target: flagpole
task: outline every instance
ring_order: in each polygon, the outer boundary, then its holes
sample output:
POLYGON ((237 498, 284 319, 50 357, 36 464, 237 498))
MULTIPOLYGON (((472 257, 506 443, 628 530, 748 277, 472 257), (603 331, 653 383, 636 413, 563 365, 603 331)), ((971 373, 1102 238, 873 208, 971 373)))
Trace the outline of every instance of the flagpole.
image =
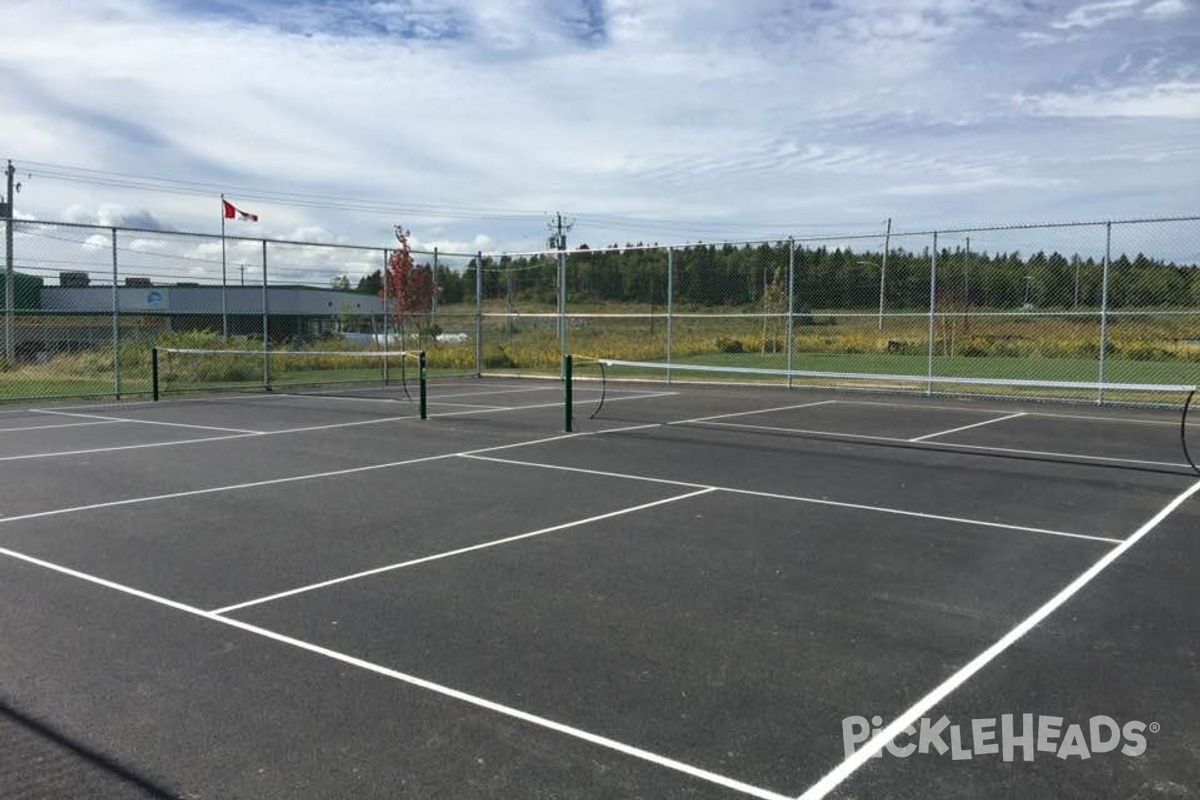
POLYGON ((227 291, 226 268, 226 244, 225 221, 226 217, 225 210, 225 197, 223 193, 221 195, 221 234, 222 256, 222 287, 221 294, 222 316, 222 332, 224 338, 228 339, 228 314, 227 291))

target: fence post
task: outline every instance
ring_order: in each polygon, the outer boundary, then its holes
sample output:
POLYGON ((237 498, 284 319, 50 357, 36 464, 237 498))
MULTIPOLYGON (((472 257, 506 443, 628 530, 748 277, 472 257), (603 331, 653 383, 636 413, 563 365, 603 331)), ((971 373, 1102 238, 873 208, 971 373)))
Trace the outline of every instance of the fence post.
POLYGON ((931 395, 933 390, 934 365, 936 341, 936 298, 937 276, 938 233, 933 231, 933 244, 931 262, 929 306, 928 337, 927 395, 931 395))
POLYGON ((890 240, 892 220, 889 216, 886 223, 885 240, 880 270, 880 288, 879 309, 878 330, 883 331, 884 322, 886 273, 890 246, 890 240))
MULTIPOLYGON (((382 304, 383 314, 382 327, 383 335, 382 350, 390 353, 389 320, 388 261, 389 251, 385 247, 383 251, 382 283, 382 304)), ((389 385, 389 357, 385 356, 383 360, 383 379, 384 385, 389 385)), ((405 345, 402 341, 400 350, 404 350, 405 345)))
POLYGON ((1105 224, 1106 237, 1105 252, 1103 264, 1101 309, 1098 376, 1098 381, 1101 385, 1098 389, 1097 405, 1104 404, 1104 391, 1103 387, 1106 377, 1106 353, 1108 341, 1108 316, 1112 225, 1111 221, 1105 224))
POLYGON ((667 262, 666 335, 667 386, 671 386, 672 376, 671 368, 673 344, 673 295, 674 267, 673 248, 667 247, 667 262))
POLYGON ((793 378, 792 374, 794 361, 794 299, 795 253, 796 248, 794 237, 789 237, 788 278, 787 282, 788 304, 788 315, 786 329, 787 342, 786 347, 786 368, 788 372, 787 381, 788 389, 793 387, 793 378))
POLYGON ((559 308, 559 325, 560 353, 567 354, 567 331, 566 308, 567 298, 566 275, 566 252, 560 249, 558 253, 559 296, 558 300, 559 308))
POLYGON ((7 366, 12 367, 16 366, 15 343, 15 294, 14 219, 15 198, 13 177, 15 173, 12 161, 9 159, 6 170, 7 182, 7 192, 2 207, 5 224, 5 270, 4 293, 4 359, 7 366))
POLYGON ((476 305, 476 333, 475 340, 476 350, 475 355, 476 377, 482 377, 482 337, 483 333, 482 290, 482 267, 483 261, 482 252, 478 251, 476 256, 475 283, 476 305))
POLYGON ((111 296, 112 306, 112 334, 114 385, 114 397, 119 400, 121 396, 121 378, 119 309, 118 271, 117 228, 110 228, 111 244, 112 276, 113 283, 111 296))
POLYGON ((270 361, 269 330, 268 280, 267 240, 262 240, 262 325, 263 371, 264 390, 271 391, 270 361))

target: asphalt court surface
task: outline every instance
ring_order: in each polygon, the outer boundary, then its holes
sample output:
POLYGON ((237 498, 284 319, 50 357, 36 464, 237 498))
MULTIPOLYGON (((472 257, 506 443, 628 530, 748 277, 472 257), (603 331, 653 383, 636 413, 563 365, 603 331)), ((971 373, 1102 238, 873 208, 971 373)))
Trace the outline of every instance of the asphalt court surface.
POLYGON ((562 434, 561 388, 554 383, 508 380, 431 383, 429 421, 393 391, 326 396, 266 394, 142 404, 7 410, 1 416, 0 491, 0 718, 0 738, 38 756, 5 763, 0 797, 54 796, 63 786, 99 785, 105 796, 406 797, 797 797, 845 764, 841 720, 852 713, 902 719, 934 688, 953 687, 927 712, 965 718, 1008 713, 1158 715, 1166 731, 1142 759, 1099 754, 1089 762, 873 758, 821 791, 827 797, 1032 796, 1135 796, 1146 787, 1186 786, 1198 772, 1195 668, 1187 653, 1197 605, 1187 602, 1197 500, 1175 502, 1197 482, 1181 465, 1177 420, 1158 412, 870 397, 823 392, 611 386, 597 420, 598 386, 576 388, 576 435, 562 434), (1040 612, 1047 615, 963 679, 961 670, 1040 612), (1055 594, 1092 571, 1090 579, 1045 612, 1055 594))

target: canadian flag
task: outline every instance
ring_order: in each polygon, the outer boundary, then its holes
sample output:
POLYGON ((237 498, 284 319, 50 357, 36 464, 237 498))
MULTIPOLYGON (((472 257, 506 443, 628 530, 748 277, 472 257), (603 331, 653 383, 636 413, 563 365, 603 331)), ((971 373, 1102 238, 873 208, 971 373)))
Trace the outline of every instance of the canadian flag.
POLYGON ((249 213, 238 209, 226 200, 222 199, 224 219, 234 219, 257 222, 259 218, 257 214, 249 213))

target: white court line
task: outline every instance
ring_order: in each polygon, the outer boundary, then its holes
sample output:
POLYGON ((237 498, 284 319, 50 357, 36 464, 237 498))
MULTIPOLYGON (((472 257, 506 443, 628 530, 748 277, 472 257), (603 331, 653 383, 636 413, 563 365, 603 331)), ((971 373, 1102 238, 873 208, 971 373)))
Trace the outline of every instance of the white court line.
MULTIPOLYGON (((1026 411, 1027 416, 1043 418, 1054 418, 1147 425, 1180 427, 1180 419, 1139 419, 1130 417, 1093 414, 1076 414, 1045 411, 1026 411)), ((846 405, 861 405, 920 410, 942 410, 1005 414, 1007 409, 993 408, 976 408, 965 405, 960 406, 896 403, 850 399, 842 399, 834 402, 846 405)), ((1200 422, 1188 422, 1188 427, 1200 427, 1200 422)), ((1177 408, 1174 412, 1177 418, 1181 412, 1177 408)), ((1015 398, 1018 402, 1021 398, 1015 398)))
POLYGON ((866 744, 801 795, 799 800, 821 800, 840 785, 854 772, 908 727, 926 715, 930 710, 1064 604, 1163 521, 1170 514, 1200 490, 1199 481, 1179 495, 1140 528, 1103 556, 1087 570, 986 650, 968 663, 905 711, 869 740, 866 744))
POLYGON ((503 406, 489 405, 455 402, 447 402, 432 400, 428 400, 428 406, 444 406, 454 408, 464 408, 488 411, 503 411, 509 407, 503 406))
POLYGON ((705 489, 748 496, 766 498, 910 517, 1007 530, 1095 541, 1111 544, 1121 543, 1121 539, 1012 524, 957 517, 863 504, 715 485, 702 484, 624 473, 492 457, 471 453, 462 456, 471 459, 521 466, 671 485, 687 488, 705 489))
POLYGON ((90 448, 67 451, 56 451, 45 453, 37 453, 0 457, 0 462, 4 462, 73 456, 144 449, 187 445, 261 436, 262 434, 236 434, 226 436, 206 437, 184 440, 175 440, 163 442, 90 448))
POLYGON ((1021 417, 1026 416, 1026 412, 1018 412, 1012 414, 958 427, 908 439, 907 442, 919 442, 928 440, 933 438, 963 431, 1021 417))
POLYGON ((6 428, 0 428, 0 432, 13 432, 39 430, 48 430, 62 428, 71 428, 89 426, 94 426, 117 423, 120 420, 104 420, 98 421, 58 424, 52 425, 40 425, 6 428))
POLYGON ((683 424, 707 421, 742 416, 805 408, 839 403, 835 400, 826 400, 778 407, 716 415, 675 421, 667 424, 683 424))
MULTIPOLYGON (((9 456, 0 456, 0 462, 74 456, 154 448, 181 446, 238 439, 263 437, 328 430, 389 423, 417 418, 415 414, 400 416, 264 431, 173 441, 112 446, 9 456)), ((561 402, 511 407, 494 408, 494 413, 562 406, 561 402)), ((481 413, 476 409, 464 411, 429 414, 430 419, 481 413)), ((608 399, 611 402, 662 397, 662 393, 608 399)), ((635 427, 655 427, 655 424, 635 427)), ((592 401, 580 400, 576 404, 592 401)))
POLYGON ((378 464, 243 483, 116 500, 11 516, 0 516, 0 524, 62 515, 80 512, 230 491, 239 490, 381 470, 421 463, 552 442, 563 439, 597 435, 601 433, 634 429, 647 426, 631 426, 627 428, 607 429, 600 431, 562 434, 531 440, 454 453, 446 453, 378 464))
POLYGON ((756 786, 622 742, 449 687, 444 685, 308 642, 102 578, 5 548, 0 548, 0 555, 144 600, 220 625, 232 628, 446 697, 576 739, 762 800, 793 800, 788 796, 756 786))
MULTIPOLYGON (((1190 465, 1182 462, 1168 462, 1049 451, 1041 451, 947 442, 926 442, 930 451, 949 448, 969 452, 994 452, 1018 455, 1072 459, 1083 463, 1090 462, 1183 468, 1190 469, 1190 465)), ((854 441, 858 440, 910 444, 909 440, 891 437, 818 430, 724 422, 706 422, 705 425, 753 430, 824 436, 834 440, 843 440, 854 441)))
POLYGON ((53 410, 33 409, 34 413, 80 418, 86 418, 116 422, 184 428, 243 434, 257 434, 263 432, 254 430, 194 424, 132 418, 74 412, 68 412, 53 410))
POLYGON ((348 402, 357 402, 383 404, 395 404, 399 403, 410 404, 417 401, 410 399, 383 397, 360 397, 345 395, 317 394, 280 392, 276 391, 272 395, 292 399, 301 399, 316 398, 322 400, 328 400, 348 402))
POLYGON ((223 614, 257 605, 372 576, 506 544, 584 525, 711 493, 716 489, 705 488, 695 491, 585 518, 499 539, 359 572, 281 592, 213 610, 212 614, 223 614))

